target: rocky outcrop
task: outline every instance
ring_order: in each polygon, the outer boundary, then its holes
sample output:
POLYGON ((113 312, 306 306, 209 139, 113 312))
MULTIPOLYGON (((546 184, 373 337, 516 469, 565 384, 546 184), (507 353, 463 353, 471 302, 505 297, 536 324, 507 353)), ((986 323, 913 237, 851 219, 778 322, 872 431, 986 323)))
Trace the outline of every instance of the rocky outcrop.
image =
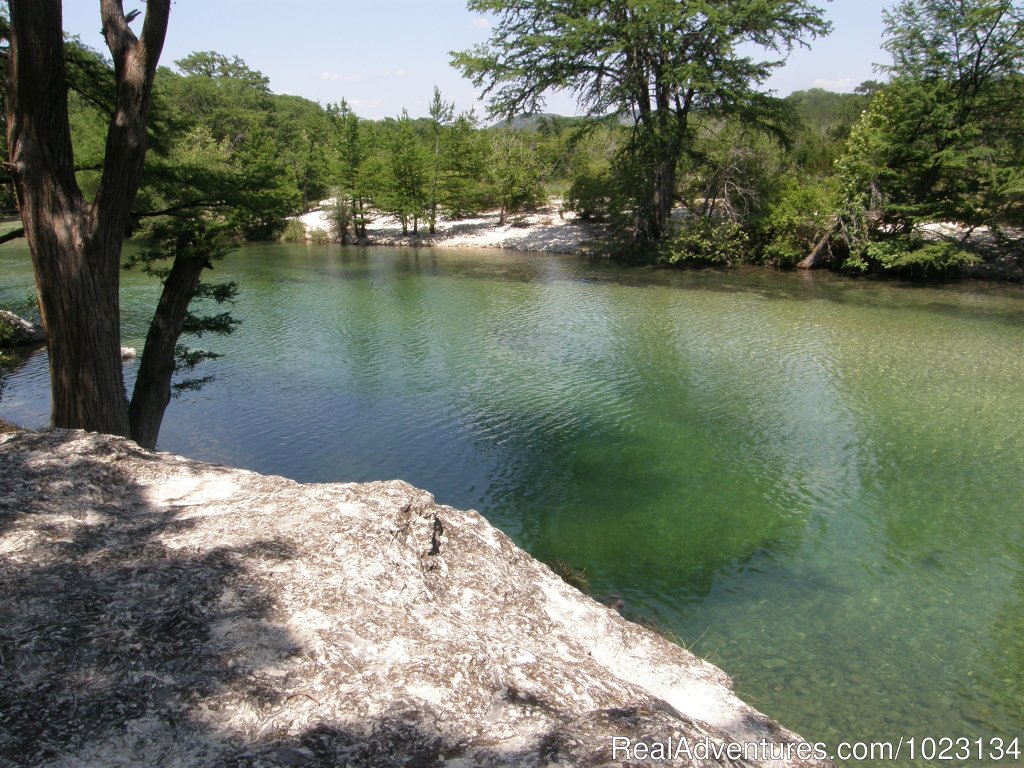
MULTIPOLYGON (((403 483, 309 485, 146 451, 123 439, 76 432, 0 434, 0 741, 0 763, 6 766, 583 766, 641 764, 634 753, 612 753, 613 739, 693 746, 767 741, 778 748, 799 739, 738 700, 723 672, 574 590, 476 514, 435 504, 430 495, 403 483)), ((655 761, 656 765, 826 765, 820 762, 762 760, 758 749, 738 759, 655 761)))
POLYGON ((45 333, 42 327, 34 325, 8 310, 0 310, 0 347, 38 344, 45 341, 45 333))

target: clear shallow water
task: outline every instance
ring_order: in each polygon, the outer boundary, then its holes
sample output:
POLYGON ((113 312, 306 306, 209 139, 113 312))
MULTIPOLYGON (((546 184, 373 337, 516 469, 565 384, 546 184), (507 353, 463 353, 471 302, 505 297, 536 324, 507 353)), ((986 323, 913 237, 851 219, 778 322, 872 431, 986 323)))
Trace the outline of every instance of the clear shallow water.
MULTIPOLYGON (((348 481, 399 477, 431 491, 444 503, 478 509, 536 556, 587 568, 594 594, 621 596, 627 615, 651 619, 732 674, 747 700, 810 739, 828 742, 933 737, 1024 736, 1024 292, 989 286, 919 287, 760 271, 667 273, 540 255, 488 252, 252 246, 217 267, 217 278, 236 277, 244 288, 234 313, 243 323, 236 335, 207 344, 227 355, 199 372, 216 374, 216 381, 171 403, 159 448, 308 481, 348 481)), ((45 354, 4 380, 0 417, 29 425, 46 423, 48 403, 45 354)), ((155 288, 130 274, 124 289, 125 343, 140 347, 155 288)), ((22 297, 31 282, 24 251, 0 249, 0 300, 22 297)))

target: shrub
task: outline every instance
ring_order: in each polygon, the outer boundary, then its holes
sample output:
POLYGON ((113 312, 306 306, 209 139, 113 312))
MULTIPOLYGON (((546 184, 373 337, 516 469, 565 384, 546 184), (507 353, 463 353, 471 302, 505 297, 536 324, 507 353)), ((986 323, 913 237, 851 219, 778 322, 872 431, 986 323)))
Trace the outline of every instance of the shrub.
POLYGON ((926 243, 915 237, 903 237, 869 242, 858 252, 852 254, 844 263, 845 267, 861 271, 876 270, 902 274, 928 276, 942 275, 957 271, 962 267, 981 263, 981 259, 950 242, 938 242, 926 243))
POLYGON ((286 224, 279 237, 279 241, 285 243, 292 243, 305 242, 307 235, 305 225, 297 219, 289 219, 286 224))
POLYGON ((575 211, 582 219, 602 221, 607 220, 612 210, 613 186, 610 175, 606 172, 596 172, 587 170, 579 173, 572 180, 565 202, 565 208, 575 211))
POLYGON ((762 258, 765 263, 783 267, 792 267, 808 255, 824 234, 834 227, 837 207, 837 194, 833 183, 801 183, 793 179, 776 201, 769 206, 768 211, 760 226, 760 233, 763 243, 762 258))
POLYGON ((749 237, 740 224, 729 219, 720 217, 699 217, 691 216, 680 221, 663 240, 658 249, 658 259, 660 263, 675 266, 700 265, 730 266, 749 259, 749 237))
POLYGON ((319 228, 314 228, 308 232, 308 238, 311 243, 315 245, 325 245, 330 243, 331 239, 329 234, 326 230, 319 228))

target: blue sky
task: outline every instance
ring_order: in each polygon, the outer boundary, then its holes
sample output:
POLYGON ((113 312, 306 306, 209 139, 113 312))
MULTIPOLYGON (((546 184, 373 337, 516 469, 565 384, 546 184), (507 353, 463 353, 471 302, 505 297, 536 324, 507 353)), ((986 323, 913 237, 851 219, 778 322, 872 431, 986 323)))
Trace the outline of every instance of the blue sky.
MULTIPOLYGON (((404 106, 414 116, 424 116, 435 84, 458 109, 482 108, 473 86, 449 66, 449 51, 463 49, 487 40, 488 23, 467 12, 463 0, 333 0, 175 0, 162 61, 168 65, 194 51, 211 50, 239 58, 269 77, 274 92, 296 94, 325 103, 347 98, 361 116, 375 118, 398 115, 404 106)), ((824 5, 835 30, 831 36, 813 42, 811 51, 797 50, 767 85, 781 95, 816 86, 845 91, 874 76, 871 64, 889 60, 881 49, 882 9, 891 5, 893 0, 835 0, 824 5)), ((65 0, 64 9, 65 28, 95 49, 104 50, 97 0, 65 0)), ((549 100, 548 111, 573 115, 575 106, 567 96, 557 94, 549 100)), ((145 7, 143 0, 124 0, 126 10, 145 7)))

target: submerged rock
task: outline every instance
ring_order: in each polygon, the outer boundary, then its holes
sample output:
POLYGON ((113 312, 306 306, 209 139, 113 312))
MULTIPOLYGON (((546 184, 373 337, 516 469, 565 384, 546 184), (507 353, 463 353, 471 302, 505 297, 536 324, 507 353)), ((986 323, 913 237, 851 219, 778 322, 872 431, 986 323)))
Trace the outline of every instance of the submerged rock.
MULTIPOLYGON (((777 749, 800 739, 738 700, 725 673, 574 590, 476 514, 435 504, 430 495, 401 482, 311 485, 142 450, 125 439, 68 431, 0 435, 0 670, 0 763, 9 766, 479 766, 592 766, 648 763, 612 749, 614 744, 687 745, 767 742, 777 749)), ((660 765, 828 765, 823 762, 762 760, 749 748, 747 758, 655 762, 660 765)))

